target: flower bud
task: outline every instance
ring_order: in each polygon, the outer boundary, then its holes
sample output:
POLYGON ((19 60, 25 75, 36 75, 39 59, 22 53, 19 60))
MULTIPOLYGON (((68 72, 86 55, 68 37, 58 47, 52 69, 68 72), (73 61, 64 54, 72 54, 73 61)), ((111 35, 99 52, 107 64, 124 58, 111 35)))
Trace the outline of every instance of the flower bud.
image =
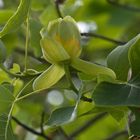
POLYGON ((44 57, 48 60, 46 61, 53 62, 63 61, 65 60, 76 57, 80 57, 79 56, 81 52, 80 41, 81 39, 79 31, 75 21, 74 20, 74 19, 69 16, 68 16, 64 18, 65 19, 60 18, 56 20, 50 22, 48 26, 47 31, 43 30, 45 32, 42 32, 43 39, 41 40, 41 44, 44 57))

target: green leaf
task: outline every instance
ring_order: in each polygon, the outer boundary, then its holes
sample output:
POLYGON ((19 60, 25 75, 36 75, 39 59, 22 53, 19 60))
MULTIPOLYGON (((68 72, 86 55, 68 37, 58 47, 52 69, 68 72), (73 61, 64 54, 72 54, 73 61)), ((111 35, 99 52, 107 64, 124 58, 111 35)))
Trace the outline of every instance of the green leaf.
POLYGON ((103 82, 96 87, 93 94, 93 99, 96 105, 99 106, 106 107, 125 106, 140 107, 140 89, 140 75, 139 75, 127 83, 115 83, 103 82))
POLYGON ((16 12, 11 17, 7 22, 0 33, 0 38, 9 33, 17 29, 17 27, 18 27, 26 20, 30 6, 30 4, 31 0, 21 0, 20 4, 16 12))
POLYGON ((63 66, 57 65, 58 64, 54 64, 51 66, 45 71, 37 78, 35 80, 33 84, 33 89, 36 90, 41 90, 49 88, 55 84, 62 78, 65 73, 63 66))
POLYGON ((16 140, 16 138, 14 134, 13 135, 13 131, 12 129, 11 122, 9 125, 7 131, 7 138, 5 138, 6 125, 7 125, 8 116, 7 111, 5 114, 4 112, 1 116, 0 114, 0 140, 16 140))
POLYGON ((49 119, 46 124, 47 125, 52 127, 56 126, 60 126, 71 122, 77 117, 77 110, 82 94, 83 87, 81 88, 80 88, 77 101, 76 102, 75 106, 62 107, 57 109, 53 111, 49 119))
POLYGON ((49 119, 46 124, 49 126, 57 126, 65 124, 71 122, 75 117, 75 112, 74 111, 75 107, 73 106, 68 106, 70 107, 65 107, 59 108, 53 111, 50 118, 49 119))
POLYGON ((11 92, 3 86, 1 84, 0 86, 0 107, 1 105, 0 110, 0 115, 4 113, 2 112, 5 112, 10 106, 10 104, 11 106, 14 100, 14 98, 11 92))
POLYGON ((10 118, 9 113, 10 111, 15 98, 13 97, 12 93, 8 89, 3 86, 5 85, 0 85, 0 106, 1 104, 0 111, 0 139, 3 138, 3 140, 15 140, 15 138, 12 132, 12 130, 10 122, 10 118))
POLYGON ((139 63, 140 59, 139 54, 138 56, 139 52, 139 45, 138 45, 140 37, 140 34, 138 35, 127 43, 127 44, 120 46, 119 46, 112 51, 108 56, 107 60, 108 66, 109 67, 114 70, 117 76, 117 80, 118 79, 126 81, 128 76, 128 72, 131 65, 132 67, 132 69, 134 73, 137 73, 140 69, 139 63))
POLYGON ((71 66, 79 71, 80 71, 88 75, 91 75, 93 77, 97 77, 99 75, 106 75, 112 77, 114 80, 115 78, 116 77, 114 72, 110 69, 106 67, 102 66, 92 63, 88 62, 78 58, 74 58, 76 59, 72 59, 71 64, 71 66))
POLYGON ((3 63, 5 61, 6 57, 6 49, 2 41, 0 39, 0 63, 3 63))

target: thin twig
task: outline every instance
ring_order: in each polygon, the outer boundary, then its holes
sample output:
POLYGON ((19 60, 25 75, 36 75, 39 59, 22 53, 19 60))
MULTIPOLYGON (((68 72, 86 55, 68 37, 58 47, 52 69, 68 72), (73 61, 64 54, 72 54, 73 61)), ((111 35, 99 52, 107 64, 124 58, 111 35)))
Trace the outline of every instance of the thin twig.
POLYGON ((92 37, 99 38, 113 43, 120 45, 124 45, 126 42, 113 39, 99 34, 93 33, 81 33, 81 36, 92 37))
POLYGON ((106 113, 102 113, 98 115, 87 122, 81 127, 77 129, 77 130, 70 134, 71 139, 72 138, 75 137, 79 135, 84 131, 88 129, 89 129, 89 127, 96 123, 98 121, 103 118, 108 114, 106 113))
POLYGON ((86 101, 87 102, 92 103, 93 100, 92 99, 85 96, 82 96, 81 99, 82 101, 86 101))
POLYGON ((60 8, 60 4, 62 4, 62 1, 61 3, 62 0, 55 0, 55 4, 58 16, 61 18, 63 18, 60 8))
MULTIPOLYGON (((72 80, 71 75, 69 68, 70 67, 66 64, 65 63, 64 67, 67 79, 70 85, 69 89, 70 88, 71 89, 78 95, 79 92, 75 86, 72 80)), ((85 95, 82 95, 81 100, 91 103, 92 101, 92 99, 84 96, 85 95)))
POLYGON ((124 9, 129 11, 136 12, 140 12, 140 8, 132 6, 119 3, 115 0, 107 0, 108 3, 113 5, 124 9))
POLYGON ((109 138, 103 139, 106 140, 113 140, 119 137, 125 135, 123 136, 128 136, 128 132, 126 130, 122 130, 124 131, 117 132, 108 137, 109 138))
POLYGON ((30 27, 29 22, 29 12, 28 15, 26 22, 26 37, 25 50, 25 64, 24 69, 26 73, 27 69, 27 65, 28 53, 29 42, 29 38, 30 34, 29 36, 30 32, 29 25, 30 27))
POLYGON ((26 130, 33 134, 34 134, 43 138, 46 140, 50 140, 52 139, 44 134, 45 133, 39 132, 37 131, 24 124, 18 120, 18 119, 13 116, 12 117, 12 118, 15 122, 26 130))
POLYGON ((41 133, 45 134, 44 129, 44 122, 45 116, 45 112, 43 110, 41 117, 41 124, 40 122, 41 133))

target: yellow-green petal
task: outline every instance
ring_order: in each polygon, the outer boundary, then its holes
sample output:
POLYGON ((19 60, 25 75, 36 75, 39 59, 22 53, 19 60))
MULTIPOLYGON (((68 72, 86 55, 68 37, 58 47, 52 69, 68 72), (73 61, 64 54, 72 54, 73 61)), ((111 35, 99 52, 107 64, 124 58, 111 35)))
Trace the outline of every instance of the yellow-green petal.
POLYGON ((86 74, 93 76, 95 76, 95 77, 99 75, 106 75, 112 77, 114 80, 116 77, 116 76, 114 72, 112 72, 114 71, 106 67, 102 66, 92 63, 82 60, 78 58, 75 58, 71 60, 71 66, 79 71, 80 71, 86 74))
POLYGON ((47 61, 51 63, 55 63, 63 61, 71 59, 70 58, 70 57, 63 47, 57 42, 51 38, 47 36, 46 36, 41 40, 41 44, 43 55, 43 56, 47 61))
POLYGON ((72 17, 68 16, 67 16, 59 23, 58 36, 60 38, 58 38, 62 45, 68 53, 72 58, 75 57, 79 57, 79 56, 81 53, 81 38, 80 33, 77 26, 75 21, 72 17))
POLYGON ((47 89, 54 85, 55 84, 62 78, 65 73, 63 66, 55 64, 52 65, 38 77, 36 78, 33 84, 33 90, 40 90, 47 89))

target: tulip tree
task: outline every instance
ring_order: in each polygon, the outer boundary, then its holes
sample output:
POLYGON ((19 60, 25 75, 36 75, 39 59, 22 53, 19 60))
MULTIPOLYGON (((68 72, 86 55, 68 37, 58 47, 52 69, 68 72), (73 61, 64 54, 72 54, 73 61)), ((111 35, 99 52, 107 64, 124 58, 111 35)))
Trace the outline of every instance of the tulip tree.
MULTIPOLYGON (((48 0, 21 0, 17 10, 13 10, 18 4, 16 0, 11 4, 11 0, 3 0, 2 10, 0 9, 1 24, 0 37, 0 127, 0 140, 43 140, 41 139, 54 140, 58 139, 70 140, 74 139, 81 140, 88 138, 92 140, 96 139, 101 140, 113 140, 120 138, 120 140, 138 140, 140 137, 140 63, 140 37, 139 30, 136 30, 126 23, 139 24, 132 18, 134 13, 140 11, 138 7, 129 5, 125 2, 120 3, 116 0, 106 0, 106 3, 95 0, 91 1, 80 1, 74 2, 70 0, 58 0, 54 1, 48 0), (99 14, 95 9, 104 10, 105 5, 109 9, 102 12, 105 16, 99 14), (118 30, 118 35, 123 41, 118 39, 114 39, 116 30, 118 30), (95 17, 91 15, 92 10, 90 6, 95 2, 93 13, 95 17), (98 27, 103 26, 101 31, 102 35, 95 33, 99 30, 98 27), (117 22, 117 18, 122 20, 122 26, 117 22), (95 23, 89 23, 93 17, 95 23), (101 121, 101 125, 95 124, 97 121, 101 121), (109 35, 114 37, 110 38, 104 35, 109 35), (87 134, 83 132, 88 128, 87 134), (109 15, 112 19, 108 20, 109 15), (14 8, 9 10, 10 6, 14 8), (124 19, 125 16, 128 23, 124 19), (133 28, 131 33, 130 28, 133 28)), ((140 5, 136 0, 135 4, 140 5)), ((137 18, 140 16, 136 14, 135 17, 137 18)))

